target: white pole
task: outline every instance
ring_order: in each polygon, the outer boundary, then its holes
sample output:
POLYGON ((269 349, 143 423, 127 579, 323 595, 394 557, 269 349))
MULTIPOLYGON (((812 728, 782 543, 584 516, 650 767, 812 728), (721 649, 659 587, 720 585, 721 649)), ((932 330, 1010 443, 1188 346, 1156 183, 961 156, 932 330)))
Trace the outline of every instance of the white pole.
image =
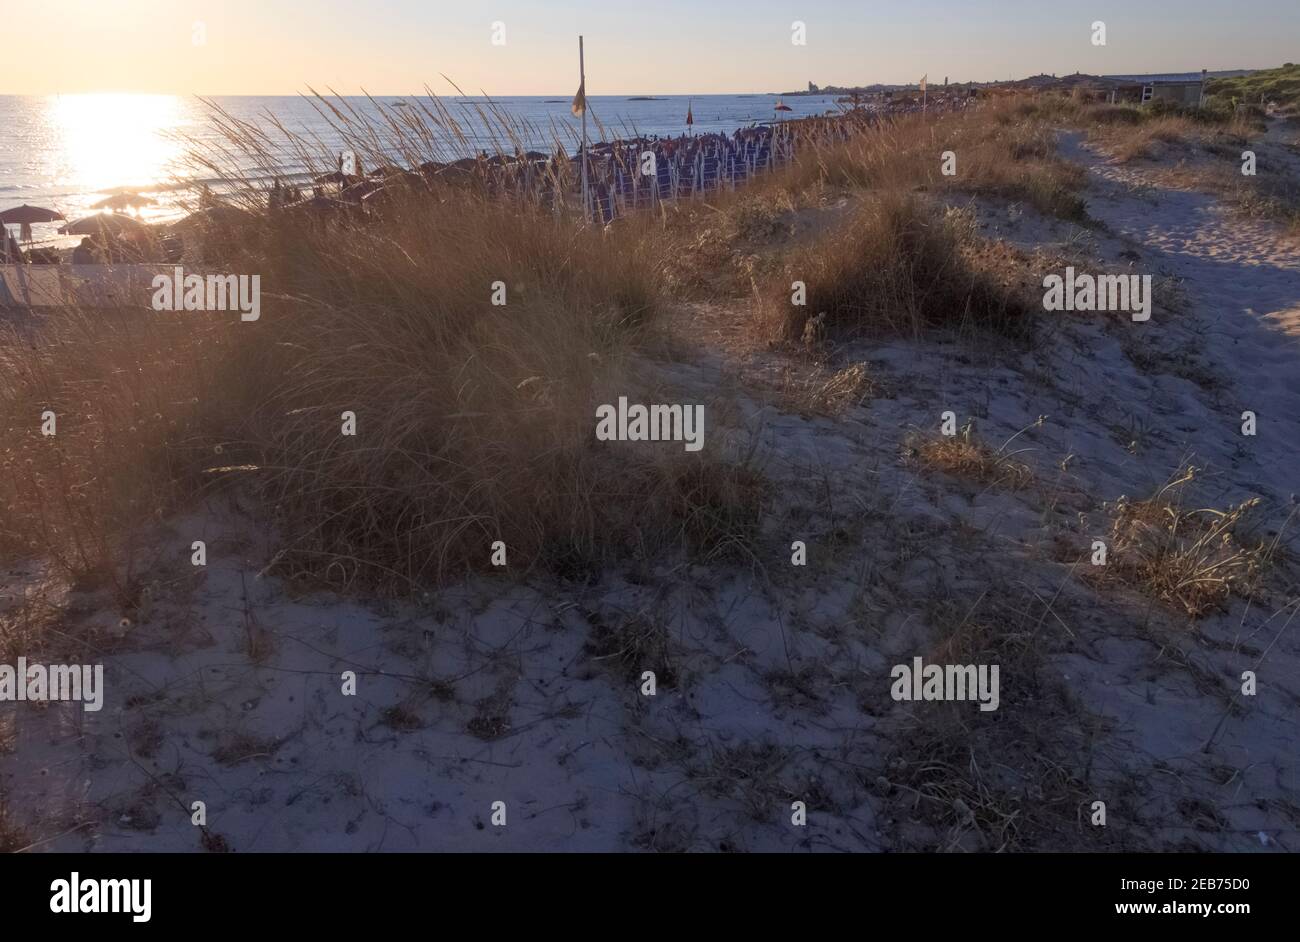
POLYGON ((582 201, 584 209, 584 223, 589 222, 591 216, 588 193, 588 156, 587 133, 587 101, 585 93, 585 64, 583 38, 580 34, 579 40, 580 52, 580 87, 583 92, 582 135, 582 201))

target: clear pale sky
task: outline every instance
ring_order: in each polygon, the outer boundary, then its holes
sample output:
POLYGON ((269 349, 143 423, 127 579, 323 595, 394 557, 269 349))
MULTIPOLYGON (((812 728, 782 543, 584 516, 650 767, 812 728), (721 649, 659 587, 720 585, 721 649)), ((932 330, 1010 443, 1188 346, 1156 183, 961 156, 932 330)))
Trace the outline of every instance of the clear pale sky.
POLYGON ((0 17, 0 95, 107 91, 185 94, 293 94, 309 85, 342 93, 413 94, 427 83, 440 93, 450 91, 438 75, 443 72, 468 92, 498 95, 571 95, 577 84, 577 34, 586 35, 588 94, 763 92, 803 88, 809 80, 825 85, 911 82, 926 72, 935 82, 1018 78, 1041 72, 1124 73, 1259 68, 1300 60, 1300 0, 1075 0, 922 0, 487 0, 5 0, 0 17), (1106 22, 1107 46, 1091 45, 1091 23, 1106 22), (791 44, 791 23, 806 23, 807 45, 791 44), (493 22, 505 23, 505 46, 491 44, 493 22), (206 29, 206 44, 193 44, 196 22, 206 29))

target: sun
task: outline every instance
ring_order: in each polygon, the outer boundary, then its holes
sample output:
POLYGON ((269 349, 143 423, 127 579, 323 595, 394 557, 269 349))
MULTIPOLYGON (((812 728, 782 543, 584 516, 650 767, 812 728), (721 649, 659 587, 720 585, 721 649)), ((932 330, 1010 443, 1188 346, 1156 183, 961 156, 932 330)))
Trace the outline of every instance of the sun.
POLYGON ((176 169, 183 145, 163 133, 163 129, 174 129, 185 117, 181 99, 166 95, 102 93, 57 96, 46 113, 47 133, 59 141, 60 146, 51 149, 55 166, 50 167, 50 176, 62 185, 98 192, 119 187, 144 188, 167 180, 176 169))

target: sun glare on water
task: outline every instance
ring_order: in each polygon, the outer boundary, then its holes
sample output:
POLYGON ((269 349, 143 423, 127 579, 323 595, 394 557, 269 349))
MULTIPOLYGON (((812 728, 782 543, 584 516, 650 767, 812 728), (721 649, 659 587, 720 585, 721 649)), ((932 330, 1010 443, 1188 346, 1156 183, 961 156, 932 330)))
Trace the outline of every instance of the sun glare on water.
POLYGON ((58 145, 54 150, 52 176, 62 184, 89 191, 105 191, 119 187, 144 188, 169 180, 181 155, 182 145, 165 134, 185 122, 181 99, 167 95, 131 94, 79 94, 58 96, 47 111, 48 131, 58 145))

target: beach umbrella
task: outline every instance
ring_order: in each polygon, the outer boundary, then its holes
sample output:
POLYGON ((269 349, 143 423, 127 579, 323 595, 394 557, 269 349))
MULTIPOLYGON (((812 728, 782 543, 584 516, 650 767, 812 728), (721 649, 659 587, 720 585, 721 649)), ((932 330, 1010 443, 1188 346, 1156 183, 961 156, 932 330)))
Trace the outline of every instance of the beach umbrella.
POLYGON ((775 111, 787 112, 791 112, 793 110, 790 106, 786 105, 779 98, 778 101, 774 107, 775 111))
POLYGON ((693 102, 688 101, 688 110, 686 118, 686 125, 689 127, 693 125, 694 121, 693 117, 692 106, 693 102))
POLYGON ((109 209, 118 210, 141 206, 153 205, 157 202, 149 197, 137 193, 125 192, 111 196, 92 205, 90 209, 109 209))
POLYGON ((61 220, 66 221, 66 216, 54 210, 25 204, 21 206, 0 212, 0 229, 5 225, 20 225, 20 239, 30 243, 32 239, 31 225, 37 223, 45 223, 61 220))
POLYGON ((21 225, 30 225, 34 223, 44 223, 62 220, 66 221, 66 217, 55 210, 25 205, 0 212, 0 224, 21 225))
POLYGON ((255 217, 245 210, 225 204, 214 204, 198 210, 171 224, 169 228, 174 232, 181 233, 195 229, 205 229, 218 226, 231 227, 253 222, 255 217))
POLYGON ((83 235, 104 234, 118 236, 129 234, 137 234, 148 229, 146 225, 133 217, 113 214, 96 214, 76 221, 57 230, 60 235, 83 235))

